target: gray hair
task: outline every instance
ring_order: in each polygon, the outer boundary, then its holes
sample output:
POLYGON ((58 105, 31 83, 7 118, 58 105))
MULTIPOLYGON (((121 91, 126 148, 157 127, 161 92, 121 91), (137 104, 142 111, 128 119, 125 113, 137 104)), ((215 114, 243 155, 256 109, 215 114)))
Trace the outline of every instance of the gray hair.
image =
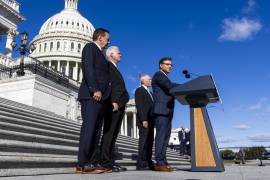
POLYGON ((140 77, 140 83, 143 84, 143 80, 147 77, 151 78, 151 76, 147 74, 141 74, 140 77))
POLYGON ((116 46, 110 46, 110 47, 106 49, 106 56, 107 60, 111 60, 111 54, 116 51, 119 51, 119 48, 116 46))

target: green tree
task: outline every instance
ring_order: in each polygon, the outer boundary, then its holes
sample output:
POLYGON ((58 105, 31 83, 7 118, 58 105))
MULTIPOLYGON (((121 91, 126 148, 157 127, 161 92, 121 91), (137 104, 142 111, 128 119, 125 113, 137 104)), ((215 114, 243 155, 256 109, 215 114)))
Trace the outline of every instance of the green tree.
POLYGON ((221 150, 220 153, 221 153, 221 157, 224 159, 234 159, 235 155, 235 154, 232 150, 226 149, 225 150, 221 150))
POLYGON ((245 150, 245 159, 250 160, 254 159, 258 159, 261 158, 263 153, 267 151, 265 148, 266 147, 251 147, 246 149, 245 150))

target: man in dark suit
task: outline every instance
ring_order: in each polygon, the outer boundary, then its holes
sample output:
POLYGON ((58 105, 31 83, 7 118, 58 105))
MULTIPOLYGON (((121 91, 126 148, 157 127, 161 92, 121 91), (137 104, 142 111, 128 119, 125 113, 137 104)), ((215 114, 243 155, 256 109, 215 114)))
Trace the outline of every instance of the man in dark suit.
POLYGON ((164 57, 159 62, 159 71, 154 74, 152 81, 153 94, 154 100, 153 111, 155 118, 156 135, 155 140, 155 156, 156 164, 155 169, 158 171, 165 171, 169 172, 175 170, 175 169, 168 165, 166 157, 166 151, 170 136, 171 132, 172 120, 173 117, 174 103, 175 98, 170 94, 169 90, 178 84, 173 83, 169 80, 168 75, 172 69, 172 59, 169 57, 164 57))
POLYGON ((121 59, 121 54, 119 48, 115 46, 110 46, 106 51, 106 56, 109 62, 111 85, 112 90, 111 91, 111 110, 105 116, 103 133, 102 146, 102 166, 111 168, 113 172, 126 171, 126 168, 120 166, 116 164, 113 154, 116 141, 118 135, 121 127, 122 121, 125 111, 126 104, 129 100, 129 96, 125 86, 124 80, 117 66, 121 59))
POLYGON ((105 172, 110 172, 113 170, 97 166, 90 160, 94 152, 100 138, 100 130, 102 126, 104 116, 109 106, 109 99, 111 92, 111 85, 109 73, 109 64, 102 52, 109 42, 109 31, 102 28, 99 28, 94 31, 93 36, 93 43, 87 43, 83 49, 82 56, 82 67, 83 77, 81 85, 79 91, 78 99, 81 104, 81 113, 83 122, 81 128, 79 146, 78 159, 78 163, 76 169, 76 173, 84 173, 97 174, 105 172))
POLYGON ((185 129, 182 127, 180 131, 178 132, 178 136, 180 144, 180 155, 182 156, 186 154, 187 152, 186 145, 187 139, 185 129))
POLYGON ((141 87, 137 88, 135 92, 135 100, 137 112, 137 123, 139 130, 139 142, 138 153, 137 164, 136 169, 139 170, 150 170, 148 169, 154 170, 154 164, 152 160, 152 152, 154 137, 154 123, 152 113, 153 97, 149 89, 151 85, 151 77, 147 75, 142 75, 140 79, 141 81, 141 87))

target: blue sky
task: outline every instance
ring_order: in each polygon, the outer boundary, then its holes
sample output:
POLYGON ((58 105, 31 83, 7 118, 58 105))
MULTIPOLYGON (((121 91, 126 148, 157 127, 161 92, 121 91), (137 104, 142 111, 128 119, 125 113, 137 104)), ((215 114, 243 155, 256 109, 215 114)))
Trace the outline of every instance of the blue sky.
MULTIPOLYGON (((130 95, 133 96, 133 91, 138 85, 138 74, 142 72, 153 75, 158 68, 158 60, 165 55, 173 58, 174 69, 170 76, 173 81, 181 83, 187 82, 181 74, 183 69, 202 75, 213 73, 224 104, 211 104, 208 109, 214 130, 220 147, 262 145, 270 145, 270 98, 269 94, 270 66, 270 0, 206 0, 202 1, 190 0, 145 1, 141 0, 132 1, 120 0, 115 1, 95 0, 79 0, 79 11, 85 17, 96 27, 105 27, 111 31, 111 45, 116 45, 120 47, 123 57, 119 66, 124 76, 130 95)), ((62 10, 64 6, 64 0, 44 0, 40 1, 32 0, 18 0, 21 4, 21 13, 28 19, 19 26, 19 31, 27 31, 32 39, 37 34, 41 26, 48 18, 62 10)), ((177 103, 173 123, 174 128, 182 126, 189 127, 189 107, 177 103)), ((0 47, 3 52, 3 40, 0 47)))

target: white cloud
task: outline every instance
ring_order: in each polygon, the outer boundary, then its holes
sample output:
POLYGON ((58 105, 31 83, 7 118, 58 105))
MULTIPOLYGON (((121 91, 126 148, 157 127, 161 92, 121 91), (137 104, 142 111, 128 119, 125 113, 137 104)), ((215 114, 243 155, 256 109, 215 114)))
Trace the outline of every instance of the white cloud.
POLYGON ((248 0, 247 5, 242 9, 242 13, 247 14, 251 13, 255 10, 256 6, 256 1, 254 0, 248 0))
POLYGON ((228 143, 237 142, 238 140, 236 138, 228 137, 219 136, 217 139, 218 143, 228 143))
POLYGON ((260 98, 258 102, 253 105, 249 106, 247 109, 247 110, 252 111, 259 110, 263 107, 263 103, 269 99, 265 97, 261 97, 263 98, 260 98))
POLYGON ((249 126, 245 124, 241 124, 233 126, 234 129, 245 130, 250 129, 250 126, 249 126))
POLYGON ((248 138, 250 141, 255 142, 270 142, 270 134, 257 134, 259 135, 249 136, 248 138))
POLYGON ((248 17, 245 17, 241 18, 227 18, 223 20, 222 27, 223 30, 222 33, 219 38, 219 41, 243 41, 249 39, 250 39, 262 29, 262 25, 260 21, 258 20, 254 20, 246 18, 248 17))

